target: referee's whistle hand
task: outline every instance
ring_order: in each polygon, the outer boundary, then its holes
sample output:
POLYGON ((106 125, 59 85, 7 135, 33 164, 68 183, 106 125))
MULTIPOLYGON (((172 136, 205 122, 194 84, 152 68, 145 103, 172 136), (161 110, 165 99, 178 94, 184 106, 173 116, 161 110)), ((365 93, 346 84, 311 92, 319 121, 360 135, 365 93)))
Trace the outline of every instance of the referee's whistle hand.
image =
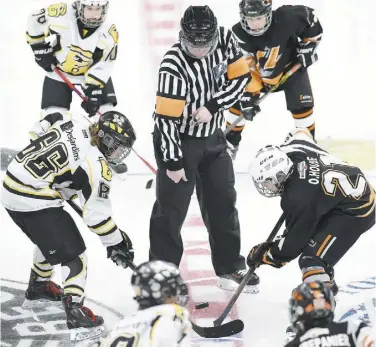
POLYGON ((192 115, 196 121, 196 122, 201 123, 206 123, 210 122, 213 116, 212 115, 208 109, 204 106, 198 108, 192 115))
POLYGON ((174 171, 166 170, 166 173, 169 178, 176 183, 178 183, 181 181, 179 180, 188 181, 186 177, 184 168, 181 169, 176 171, 174 171))

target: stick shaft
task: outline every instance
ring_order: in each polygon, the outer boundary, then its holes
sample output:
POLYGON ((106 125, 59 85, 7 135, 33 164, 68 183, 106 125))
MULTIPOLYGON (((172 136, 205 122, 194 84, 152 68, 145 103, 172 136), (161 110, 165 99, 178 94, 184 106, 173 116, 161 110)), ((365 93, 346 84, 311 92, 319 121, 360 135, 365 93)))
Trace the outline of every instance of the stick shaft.
MULTIPOLYGON (((258 105, 266 99, 284 83, 287 82, 285 81, 303 66, 299 63, 293 66, 290 70, 286 72, 277 84, 275 85, 266 93, 255 102, 255 106, 258 105)), ((238 124, 244 119, 244 115, 241 115, 225 129, 224 134, 226 135, 238 124)))
MULTIPOLYGON (((81 93, 71 81, 56 67, 55 66, 54 70, 57 75, 67 84, 69 88, 75 92, 83 101, 87 101, 87 97, 81 93)), ((132 150, 141 161, 155 174, 157 173, 157 170, 146 160, 142 157, 132 148, 132 150)), ((102 114, 99 110, 97 113, 101 116, 102 114)))
MULTIPOLYGON (((248 270, 245 276, 239 285, 236 291, 225 308, 223 312, 218 319, 214 321, 214 326, 218 326, 221 325, 224 320, 227 316, 230 311, 246 285, 250 279, 256 268, 256 266, 251 266, 248 270)), ((285 220, 285 213, 282 213, 276 224, 267 239, 266 242, 270 242, 274 239, 285 220)))

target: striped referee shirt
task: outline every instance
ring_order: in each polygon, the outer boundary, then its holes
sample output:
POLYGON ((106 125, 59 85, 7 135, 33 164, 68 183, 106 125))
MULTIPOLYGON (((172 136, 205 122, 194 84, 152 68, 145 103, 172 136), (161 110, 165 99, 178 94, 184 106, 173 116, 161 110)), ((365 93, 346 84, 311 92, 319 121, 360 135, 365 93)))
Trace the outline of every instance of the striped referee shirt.
POLYGON ((231 107, 242 95, 249 80, 249 67, 232 32, 219 26, 219 41, 216 50, 210 55, 202 59, 193 59, 183 52, 180 43, 175 44, 165 55, 160 66, 159 73, 158 86, 154 116, 155 123, 161 134, 163 158, 169 170, 180 170, 183 166, 180 133, 196 137, 208 137, 221 127, 224 121, 223 111, 231 107), (192 115, 200 106, 205 106, 213 116, 209 123, 190 124, 193 119, 192 115))

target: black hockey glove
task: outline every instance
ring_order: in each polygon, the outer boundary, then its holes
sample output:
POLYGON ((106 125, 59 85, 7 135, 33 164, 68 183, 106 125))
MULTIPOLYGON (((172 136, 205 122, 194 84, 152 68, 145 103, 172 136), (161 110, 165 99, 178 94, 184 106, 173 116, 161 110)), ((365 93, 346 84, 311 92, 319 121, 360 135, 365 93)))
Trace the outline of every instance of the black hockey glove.
POLYGON ((108 246, 107 249, 107 258, 109 258, 115 263, 119 266, 123 266, 121 267, 126 268, 129 266, 127 262, 128 261, 133 262, 134 256, 134 252, 131 240, 130 239, 126 233, 120 230, 123 240, 119 243, 113 246, 108 246))
POLYGON ((286 261, 282 261, 275 259, 268 254, 268 252, 273 246, 277 242, 264 242, 260 244, 253 247, 250 252, 247 258, 247 265, 249 266, 253 265, 257 267, 258 266, 264 264, 272 266, 276 268, 280 268, 287 264, 287 262, 286 261))
POLYGON ((299 42, 296 50, 297 52, 297 57, 299 61, 303 66, 307 68, 318 60, 318 56, 316 52, 317 47, 319 43, 320 42, 306 42, 302 41, 300 42, 299 42))
POLYGON ((255 116, 261 111, 260 107, 257 105, 255 105, 255 103, 259 98, 260 94, 254 95, 250 92, 245 92, 241 98, 240 101, 240 109, 242 114, 246 120, 252 121, 255 116))
POLYGON ((100 107, 103 90, 103 89, 98 86, 94 85, 88 85, 84 92, 87 98, 87 101, 83 101, 80 106, 88 113, 89 117, 91 117, 95 115, 98 111, 100 107))
POLYGON ((257 245, 252 248, 247 257, 247 265, 250 266, 257 266, 261 265, 263 259, 265 254, 269 249, 271 247, 272 243, 267 242, 263 242, 263 243, 257 245))
POLYGON ((53 34, 45 38, 45 41, 40 43, 30 44, 30 46, 34 54, 35 60, 38 65, 48 72, 53 72, 53 67, 59 64, 54 54, 61 48, 60 41, 60 35, 53 34))

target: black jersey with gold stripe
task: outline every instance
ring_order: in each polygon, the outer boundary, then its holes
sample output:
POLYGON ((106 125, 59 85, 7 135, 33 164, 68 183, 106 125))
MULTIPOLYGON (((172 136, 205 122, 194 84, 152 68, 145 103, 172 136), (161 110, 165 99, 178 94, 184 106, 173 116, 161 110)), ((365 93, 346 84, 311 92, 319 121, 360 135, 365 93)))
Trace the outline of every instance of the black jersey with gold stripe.
MULTIPOLYGON (((323 229, 332 216, 343 216, 343 224, 347 221, 354 222, 354 234, 358 235, 370 229, 375 223, 375 191, 359 168, 346 163, 317 146, 306 129, 300 129, 280 147, 294 163, 294 170, 284 184, 284 188, 281 198, 281 207, 286 215, 286 234, 281 242, 274 243, 270 251, 272 258, 279 261, 287 262, 297 257, 310 242, 315 233, 323 229)), ((316 254, 319 255, 330 242, 334 242, 335 238, 329 233, 316 254)), ((342 226, 339 224, 333 233, 341 232, 342 226)))
POLYGON ((265 34, 258 36, 253 36, 247 33, 242 27, 240 22, 234 25, 232 29, 238 40, 240 46, 247 59, 251 72, 252 80, 247 87, 247 91, 257 93, 263 88, 263 83, 271 85, 277 84, 282 76, 293 64, 297 62, 297 55, 296 50, 299 40, 307 41, 317 41, 321 40, 323 30, 314 10, 306 6, 300 5, 295 6, 287 5, 277 8, 273 13, 272 22, 265 34))
POLYGON ((210 55, 202 59, 194 59, 185 54, 179 43, 175 44, 165 55, 160 65, 154 119, 156 124, 162 135, 162 143, 165 162, 178 161, 182 156, 180 145, 180 133, 196 137, 207 137, 215 132, 215 130, 221 127, 224 121, 223 111, 231 107, 242 94, 249 80, 249 71, 248 66, 236 40, 231 31, 219 26, 219 41, 216 50, 210 55), (199 124, 192 122, 192 115, 200 106, 205 106, 213 116, 210 122, 199 124))
POLYGON ((376 337, 374 333, 372 333, 372 328, 364 323, 352 320, 338 323, 336 322, 332 322, 324 326, 312 328, 303 333, 299 333, 294 339, 288 343, 285 347, 304 347, 319 346, 338 347, 342 346, 355 347, 374 347, 376 342, 376 337))

